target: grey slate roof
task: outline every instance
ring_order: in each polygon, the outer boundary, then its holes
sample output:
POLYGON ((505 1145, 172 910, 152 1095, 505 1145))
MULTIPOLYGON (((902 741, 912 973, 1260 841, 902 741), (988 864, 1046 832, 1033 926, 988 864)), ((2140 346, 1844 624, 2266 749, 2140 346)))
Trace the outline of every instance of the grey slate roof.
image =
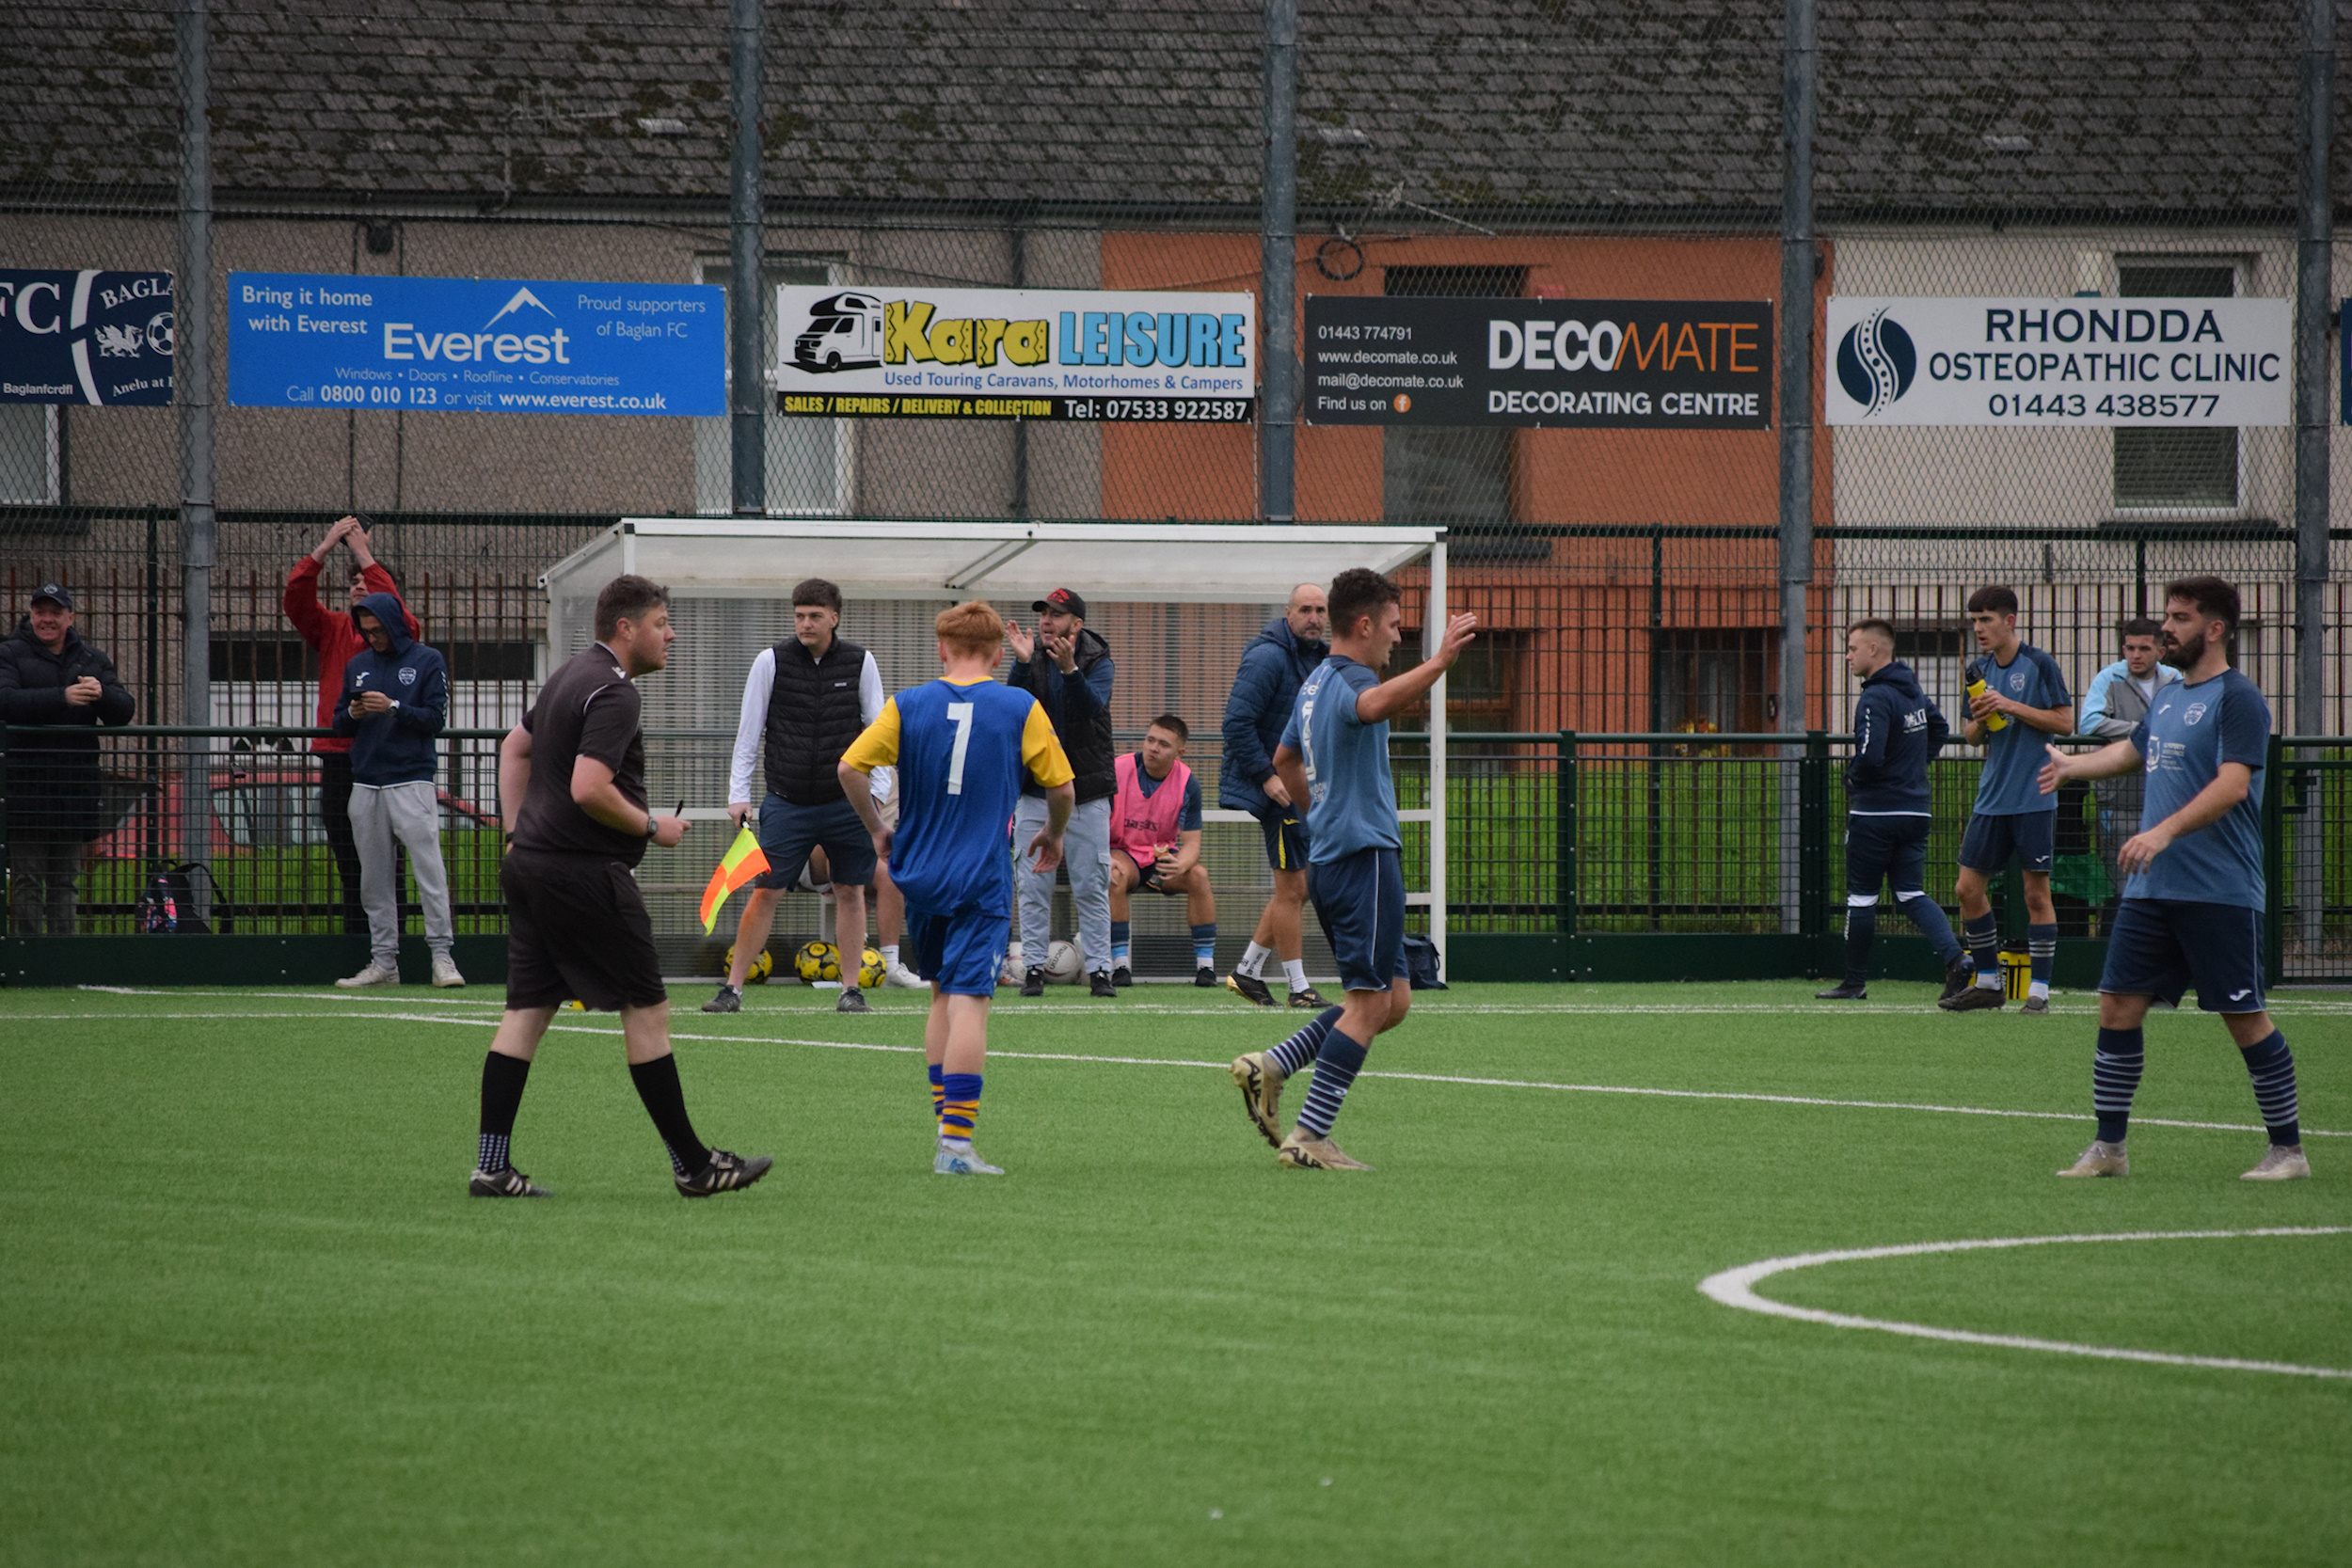
MULTIPOLYGON (((727 6, 721 0, 386 0, 216 3, 213 52, 216 185, 224 192, 289 197, 723 202, 726 187, 727 6)), ((1537 208, 1766 214, 1779 198, 1780 0, 1301 0, 1301 202, 1311 210, 1406 213, 1390 198, 1471 216, 1537 208)), ((779 202, 1129 205, 1166 212, 1253 209, 1260 186, 1261 6, 1248 0, 888 0, 787 4, 768 8, 769 194, 779 202)), ((2291 0, 1822 0, 1819 195, 1823 209, 2285 209, 2294 199, 2298 7, 2291 0)), ((172 186, 178 159, 169 5, 21 0, 0 68, 0 186, 19 194, 172 186)), ((2339 189, 2352 189, 2352 129, 2339 132, 2339 189)))

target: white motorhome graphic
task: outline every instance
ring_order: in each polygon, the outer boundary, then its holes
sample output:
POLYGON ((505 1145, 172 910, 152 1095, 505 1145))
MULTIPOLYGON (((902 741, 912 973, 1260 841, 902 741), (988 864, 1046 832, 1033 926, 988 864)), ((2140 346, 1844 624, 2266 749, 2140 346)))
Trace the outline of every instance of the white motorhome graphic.
POLYGON ((808 324, 794 339, 793 362, 803 370, 819 372, 877 368, 881 365, 883 341, 883 309, 878 296, 857 292, 845 292, 818 300, 810 308, 808 324))

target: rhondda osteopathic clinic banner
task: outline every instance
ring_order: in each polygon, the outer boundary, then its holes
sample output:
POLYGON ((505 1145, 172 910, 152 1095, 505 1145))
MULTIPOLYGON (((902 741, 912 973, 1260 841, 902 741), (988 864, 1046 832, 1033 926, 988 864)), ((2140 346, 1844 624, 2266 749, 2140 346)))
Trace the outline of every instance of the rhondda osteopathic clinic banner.
POLYGON ((1311 423, 1402 425, 1682 429, 1765 429, 1772 418, 1772 309, 1769 302, 1310 295, 1305 309, 1307 382, 1301 413, 1311 423))
POLYGON ((683 416, 724 414, 724 290, 713 286, 232 272, 228 278, 229 401, 237 406, 683 416))
POLYGON ((2281 426, 2290 423, 2291 307, 2287 300, 2247 298, 1980 298, 1833 296, 1826 315, 1832 363, 1824 396, 1830 425, 2281 426))
POLYGON ((912 289, 787 285, 777 291, 777 406, 784 414, 827 417, 1061 420, 1089 421, 1242 422, 1252 419, 1257 388, 1255 301, 1248 293, 1037 290, 912 289))

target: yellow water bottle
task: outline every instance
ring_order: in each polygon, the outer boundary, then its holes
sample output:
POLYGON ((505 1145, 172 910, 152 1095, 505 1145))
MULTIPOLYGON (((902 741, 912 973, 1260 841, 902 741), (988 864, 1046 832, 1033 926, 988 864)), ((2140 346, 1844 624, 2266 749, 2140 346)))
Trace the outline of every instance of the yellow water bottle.
MULTIPOLYGON (((1969 676, 1964 689, 1967 696, 1971 700, 1989 689, 1980 665, 1971 665, 1969 671, 1969 676)), ((1984 718, 1983 724, 1988 733, 2007 728, 2009 721, 2005 715, 1995 712, 1984 718)))

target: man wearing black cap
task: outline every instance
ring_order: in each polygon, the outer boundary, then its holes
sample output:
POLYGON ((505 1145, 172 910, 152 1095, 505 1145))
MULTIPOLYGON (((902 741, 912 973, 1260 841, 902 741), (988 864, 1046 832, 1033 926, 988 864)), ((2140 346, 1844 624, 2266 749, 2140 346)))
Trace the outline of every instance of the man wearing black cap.
MULTIPOLYGON (((19 935, 41 934, 67 935, 74 933, 76 879, 84 845, 113 826, 103 816, 99 741, 94 734, 17 736, 8 747, 8 869, 13 930, 19 935)), ((0 722, 29 725, 120 725, 131 721, 135 701, 105 654, 83 641, 74 629, 74 602, 67 589, 53 581, 38 587, 15 633, 0 644, 0 722)))
MULTIPOLYGON (((1031 606, 1040 618, 1034 638, 1008 619, 1004 637, 1017 661, 1006 684, 1032 692, 1043 706, 1074 774, 1075 803, 1065 834, 1065 859, 1077 911, 1079 942, 1094 997, 1114 997, 1109 889, 1111 799, 1117 788, 1110 709, 1115 667, 1105 640, 1087 627, 1085 599, 1067 588, 1057 588, 1031 606)), ((1042 996, 1046 951, 1050 943, 1054 871, 1039 872, 1023 861, 1015 874, 1025 969, 1023 996, 1042 996)), ((1015 820, 1014 842, 1028 843, 1046 824, 1048 800, 1033 780, 1025 779, 1015 820)))

